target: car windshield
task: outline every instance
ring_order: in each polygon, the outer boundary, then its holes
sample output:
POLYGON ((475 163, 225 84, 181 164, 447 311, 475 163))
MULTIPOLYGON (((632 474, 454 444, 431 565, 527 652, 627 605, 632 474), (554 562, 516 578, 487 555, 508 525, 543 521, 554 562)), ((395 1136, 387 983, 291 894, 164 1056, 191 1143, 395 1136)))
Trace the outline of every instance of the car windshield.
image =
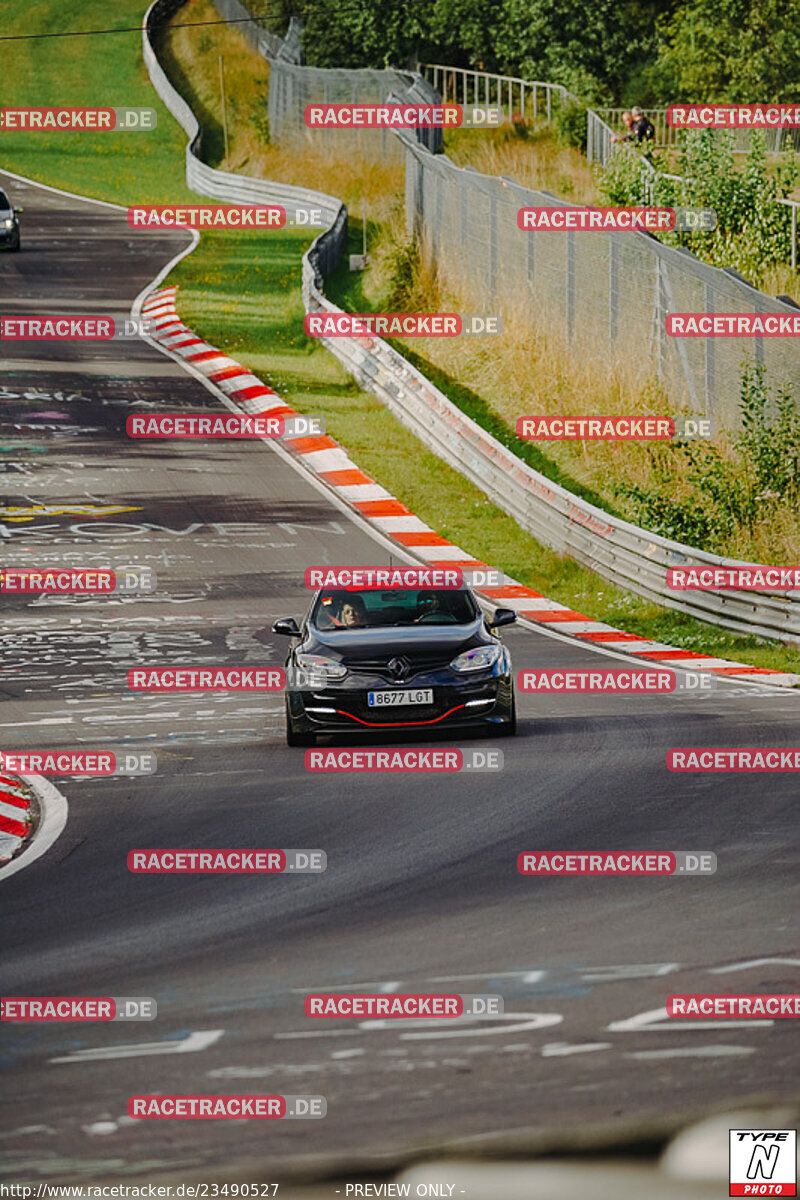
POLYGON ((322 591, 318 597, 310 620, 319 630, 328 631, 341 629, 370 628, 391 626, 468 624, 477 618, 479 611, 470 593, 464 590, 415 589, 401 590, 360 590, 322 591))
POLYGON ((5 193, 0 189, 0 209, 10 209, 11 205, 5 193))

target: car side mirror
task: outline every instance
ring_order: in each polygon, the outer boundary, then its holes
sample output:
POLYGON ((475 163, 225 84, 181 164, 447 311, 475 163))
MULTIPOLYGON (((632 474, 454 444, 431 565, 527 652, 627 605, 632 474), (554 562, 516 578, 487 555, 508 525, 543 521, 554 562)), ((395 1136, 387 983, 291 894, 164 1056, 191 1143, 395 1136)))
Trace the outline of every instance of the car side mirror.
POLYGON ((301 637, 301 632, 294 618, 288 617, 279 619, 275 622, 272 628, 272 633, 295 637, 301 637))
POLYGON ((486 622, 490 629, 493 629, 513 623, 517 620, 516 610, 500 607, 495 610, 493 616, 486 622))
POLYGON ((21 214, 24 210, 24 209, 20 207, 21 208, 14 208, 14 214, 17 215, 21 214))

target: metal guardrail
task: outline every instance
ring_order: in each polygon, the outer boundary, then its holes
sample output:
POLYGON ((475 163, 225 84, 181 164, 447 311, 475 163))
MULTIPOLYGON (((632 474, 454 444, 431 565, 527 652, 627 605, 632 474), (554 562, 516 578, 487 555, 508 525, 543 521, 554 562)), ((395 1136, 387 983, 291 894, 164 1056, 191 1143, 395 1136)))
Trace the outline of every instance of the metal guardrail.
POLYGON ((151 41, 151 27, 155 20, 162 22, 167 19, 184 4, 186 0, 156 0, 145 13, 143 31, 143 55, 153 86, 166 106, 190 138, 186 148, 186 179, 188 187, 202 195, 227 202, 266 205, 282 205, 293 220, 298 210, 316 209, 321 211, 321 223, 328 227, 336 221, 343 206, 338 199, 314 190, 244 176, 212 168, 200 160, 202 137, 198 121, 187 103, 172 86, 158 60, 151 41))
MULTIPOLYGON (((777 597, 760 593, 671 592, 666 585, 666 569, 691 562, 719 566, 752 565, 716 556, 669 540, 611 516, 536 472, 457 408, 398 352, 379 338, 321 339, 362 386, 372 392, 429 448, 464 475, 543 544, 573 558, 622 587, 668 607, 733 630, 793 642, 800 642, 800 593, 777 597)), ((344 206, 323 193, 258 181, 214 170, 197 162, 194 152, 199 142, 198 124, 188 105, 174 90, 158 62, 150 40, 149 24, 154 15, 162 18, 179 8, 185 0, 156 0, 144 18, 144 56, 155 90, 188 134, 187 180, 193 189, 233 202, 241 200, 243 187, 261 186, 275 202, 290 208, 302 192, 304 205, 324 209, 330 216, 330 227, 317 236, 303 259, 303 299, 308 312, 341 312, 322 294, 323 277, 339 259, 346 239, 347 215, 344 206)), ((411 140, 395 133, 410 147, 411 140)))

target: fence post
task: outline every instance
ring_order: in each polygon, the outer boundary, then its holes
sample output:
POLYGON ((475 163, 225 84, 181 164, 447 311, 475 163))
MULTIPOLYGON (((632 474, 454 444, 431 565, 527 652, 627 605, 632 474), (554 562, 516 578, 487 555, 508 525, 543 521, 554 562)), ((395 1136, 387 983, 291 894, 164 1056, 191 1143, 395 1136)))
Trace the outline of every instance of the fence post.
MULTIPOLYGON (((704 374, 705 404, 705 414, 715 416, 715 376, 716 372, 715 353, 715 338, 709 337, 703 339, 705 346, 705 370, 704 374)), ((711 313, 715 311, 714 298, 714 291, 709 283, 704 283, 704 303, 706 312, 711 313)))
POLYGON ((566 233, 566 287, 565 292, 566 326, 567 343, 569 344, 572 340, 574 329, 575 299, 575 233, 571 231, 566 233))
POLYGON ((612 232, 608 238, 609 251, 608 312, 609 341, 614 344, 617 340, 618 330, 619 302, 618 283, 619 267, 618 244, 615 236, 612 232))
POLYGON ((489 228, 489 268, 488 277, 490 300, 493 307, 497 302, 498 245, 498 203, 496 193, 493 189, 490 199, 489 228))

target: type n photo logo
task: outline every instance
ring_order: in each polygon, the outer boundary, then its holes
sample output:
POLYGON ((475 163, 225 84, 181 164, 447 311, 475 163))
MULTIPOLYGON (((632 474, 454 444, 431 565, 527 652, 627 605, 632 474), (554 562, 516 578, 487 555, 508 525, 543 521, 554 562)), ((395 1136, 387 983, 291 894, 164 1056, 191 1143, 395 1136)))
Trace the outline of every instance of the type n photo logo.
POLYGON ((793 1197, 797 1195, 796 1130, 738 1130, 729 1131, 729 1196, 770 1196, 793 1197))

